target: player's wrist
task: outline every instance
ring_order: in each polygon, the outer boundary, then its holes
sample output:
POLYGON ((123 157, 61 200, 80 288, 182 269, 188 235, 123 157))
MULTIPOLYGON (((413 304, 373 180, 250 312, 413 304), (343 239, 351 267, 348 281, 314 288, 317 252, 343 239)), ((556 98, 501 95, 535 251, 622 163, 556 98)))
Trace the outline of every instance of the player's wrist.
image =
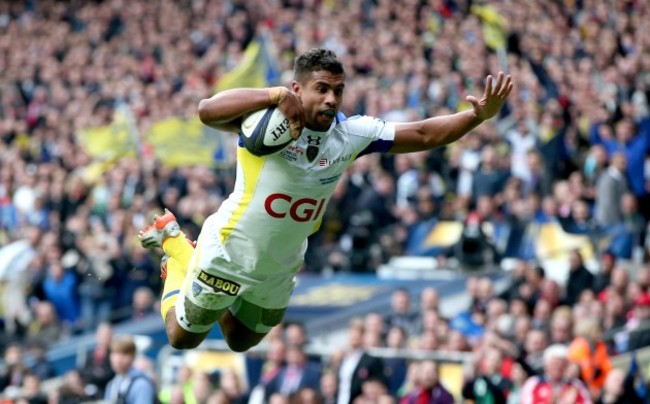
POLYGON ((471 109, 473 110, 469 110, 468 113, 471 117, 471 118, 474 122, 474 124, 480 124, 486 120, 486 119, 482 117, 478 111, 475 109, 471 109))
POLYGON ((285 97, 289 91, 286 87, 278 86, 276 87, 272 87, 268 88, 269 102, 271 106, 279 105, 285 97))

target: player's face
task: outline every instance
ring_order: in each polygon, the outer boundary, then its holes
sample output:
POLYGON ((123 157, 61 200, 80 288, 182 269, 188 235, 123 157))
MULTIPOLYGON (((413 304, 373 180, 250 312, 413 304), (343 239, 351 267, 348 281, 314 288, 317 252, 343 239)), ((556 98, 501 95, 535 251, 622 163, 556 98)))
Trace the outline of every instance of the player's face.
POLYGON ((334 119, 341 105, 344 87, 344 75, 321 70, 312 72, 310 78, 302 83, 294 82, 293 85, 294 92, 300 97, 303 105, 305 116, 305 126, 311 130, 320 131, 324 131, 328 130, 334 119))

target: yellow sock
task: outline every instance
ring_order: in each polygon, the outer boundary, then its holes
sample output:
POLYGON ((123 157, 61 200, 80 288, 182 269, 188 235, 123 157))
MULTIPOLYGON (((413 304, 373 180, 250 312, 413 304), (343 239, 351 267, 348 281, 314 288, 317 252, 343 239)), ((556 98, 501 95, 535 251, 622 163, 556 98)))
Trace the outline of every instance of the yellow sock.
POLYGON ((164 321, 169 310, 175 306, 177 300, 188 270, 189 263, 193 253, 194 249, 188 241, 182 232, 179 236, 167 238, 163 244, 163 249, 169 257, 167 263, 167 275, 165 280, 161 302, 161 313, 164 321))

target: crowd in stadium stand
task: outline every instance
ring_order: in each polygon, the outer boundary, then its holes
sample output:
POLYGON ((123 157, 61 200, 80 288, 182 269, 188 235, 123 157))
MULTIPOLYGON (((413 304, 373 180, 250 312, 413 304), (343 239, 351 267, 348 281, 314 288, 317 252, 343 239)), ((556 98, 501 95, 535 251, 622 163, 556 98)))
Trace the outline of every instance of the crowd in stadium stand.
POLYGON ((53 343, 86 331, 102 335, 85 368, 67 372, 59 389, 50 393, 62 403, 101 396, 114 374, 110 364, 111 324, 155 313, 160 286, 158 260, 139 246, 135 234, 164 206, 175 212, 187 234, 194 238, 203 221, 233 188, 234 168, 171 168, 151 159, 121 159, 96 180, 88 182, 82 171, 93 161, 75 138, 77 130, 109 124, 117 104, 129 105, 141 133, 164 117, 195 117, 199 100, 208 96, 223 73, 238 64, 247 43, 263 30, 273 41, 286 85, 294 56, 318 45, 334 50, 345 64, 347 82, 342 113, 371 115, 390 121, 418 119, 464 109, 464 95, 482 93, 484 76, 506 67, 516 86, 502 114, 449 147, 411 155, 364 157, 345 175, 331 201, 320 232, 311 238, 305 271, 371 272, 394 255, 436 256, 442 264, 451 257, 478 268, 514 257, 513 284, 499 295, 488 278, 470 278, 466 287, 473 300, 468 310, 450 319, 439 314, 436 290, 422 292, 422 305, 408 305, 408 293, 396 290, 392 315, 373 313, 349 326, 349 345, 324 363, 311 363, 302 343, 288 342, 280 329, 265 342, 270 349, 257 390, 243 391, 236 376, 223 373, 219 382, 184 368, 172 389, 157 388, 166 402, 209 402, 244 402, 252 391, 274 403, 296 402, 417 403, 432 399, 453 402, 449 392, 438 380, 436 362, 373 358, 362 352, 380 346, 473 353, 460 394, 471 400, 518 403, 546 394, 561 394, 566 402, 642 402, 643 391, 634 369, 612 369, 609 356, 650 345, 650 266, 631 272, 624 262, 648 262, 650 242, 646 236, 650 209, 650 122, 647 103, 650 96, 650 7, 645 0, 497 1, 491 5, 507 21, 504 55, 486 47, 481 20, 469 6, 485 3, 459 0, 243 1, 188 0, 151 2, 141 0, 0 2, 0 255, 12 265, 0 268, 3 321, 1 391, 22 387, 33 403, 47 402, 38 385, 55 374, 43 354, 53 343), (532 227, 557 222, 565 232, 588 236, 595 246, 598 272, 587 269, 578 250, 568 253, 569 274, 565 284, 548 276, 554 269, 537 265, 532 227), (423 241, 441 220, 461 222, 465 228, 458 248, 430 248, 423 241), (563 389, 551 391, 553 380, 563 380, 563 389))

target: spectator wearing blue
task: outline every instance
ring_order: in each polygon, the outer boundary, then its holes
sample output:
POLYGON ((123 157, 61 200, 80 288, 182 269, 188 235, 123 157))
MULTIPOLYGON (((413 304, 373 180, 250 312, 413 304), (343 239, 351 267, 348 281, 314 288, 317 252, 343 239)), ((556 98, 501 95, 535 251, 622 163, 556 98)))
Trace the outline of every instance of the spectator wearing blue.
POLYGON ((80 316, 80 308, 77 290, 78 279, 73 269, 65 269, 59 259, 54 259, 49 263, 47 275, 43 281, 43 288, 46 299, 50 301, 54 306, 58 317, 68 329, 76 327, 80 316))
POLYGON ((492 146, 486 146, 481 153, 481 162, 477 170, 474 174, 472 180, 472 196, 475 201, 482 196, 494 196, 500 193, 503 188, 508 177, 508 173, 502 170, 498 165, 496 152, 492 146))
POLYGON ((104 399, 111 403, 128 404, 155 403, 156 397, 156 390, 153 382, 147 374, 133 367, 137 352, 135 341, 132 336, 121 336, 115 338, 111 345, 110 361, 112 369, 115 373, 115 377, 108 383, 104 399))
POLYGON ((626 173, 628 179, 632 190, 637 197, 644 197, 647 193, 644 175, 644 167, 646 154, 650 151, 650 121, 646 117, 637 123, 632 117, 624 117, 614 124, 614 138, 603 138, 598 128, 599 124, 592 125, 590 133, 590 142, 593 144, 603 144, 610 156, 612 156, 616 153, 623 153, 626 157, 628 163, 626 173))
POLYGON ((288 345, 286 352, 286 365, 282 367, 278 374, 265 386, 265 396, 267 400, 275 393, 279 393, 285 396, 289 396, 304 388, 312 388, 316 389, 320 386, 321 370, 318 365, 309 361, 305 352, 301 345, 288 345))
POLYGON ((641 245, 641 234, 643 230, 643 219, 641 215, 638 211, 638 205, 636 197, 630 193, 626 193, 620 196, 620 200, 621 220, 611 226, 607 230, 607 234, 612 237, 610 244, 609 249, 617 258, 627 259, 631 259, 634 248, 641 245))

